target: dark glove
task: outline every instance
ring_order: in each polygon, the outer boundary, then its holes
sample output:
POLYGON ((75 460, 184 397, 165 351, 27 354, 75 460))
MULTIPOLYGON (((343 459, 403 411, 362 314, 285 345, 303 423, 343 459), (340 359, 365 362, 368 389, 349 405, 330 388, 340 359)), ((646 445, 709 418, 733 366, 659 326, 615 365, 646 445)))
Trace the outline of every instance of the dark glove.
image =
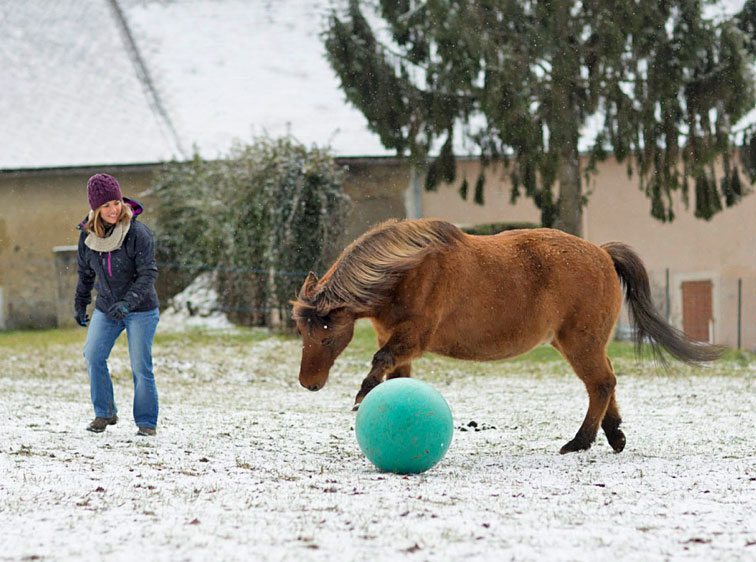
POLYGON ((129 307, 126 301, 119 301, 115 303, 108 309, 107 316, 111 319, 115 321, 120 321, 124 319, 129 313, 129 307))
POLYGON ((89 321, 89 317, 86 313, 86 308, 76 308, 74 317, 77 324, 83 327, 87 327, 89 321))

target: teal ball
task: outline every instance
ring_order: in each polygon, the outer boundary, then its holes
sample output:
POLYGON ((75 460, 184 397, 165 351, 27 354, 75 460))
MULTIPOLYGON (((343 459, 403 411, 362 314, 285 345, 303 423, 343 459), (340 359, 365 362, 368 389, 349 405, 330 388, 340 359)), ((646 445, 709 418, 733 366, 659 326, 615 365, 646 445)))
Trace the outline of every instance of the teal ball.
POLYGON ((381 471, 401 474, 420 473, 430 469, 442 460, 451 444, 453 433, 452 414, 448 404, 441 394, 430 384, 412 378, 397 378, 388 380, 372 389, 359 406, 355 423, 355 430, 359 447, 368 459, 381 471))

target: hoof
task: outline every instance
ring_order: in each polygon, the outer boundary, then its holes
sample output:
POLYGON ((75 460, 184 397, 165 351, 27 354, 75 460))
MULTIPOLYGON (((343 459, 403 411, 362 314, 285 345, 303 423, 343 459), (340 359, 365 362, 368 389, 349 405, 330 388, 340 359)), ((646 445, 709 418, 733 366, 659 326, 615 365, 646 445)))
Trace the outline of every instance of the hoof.
POLYGON ((352 408, 352 411, 356 411, 359 409, 360 405, 366 396, 368 392, 364 392, 364 388, 362 388, 355 397, 354 402, 354 404, 352 408))
POLYGON ((611 436, 607 435, 607 438, 611 447, 612 447, 615 453, 619 453, 622 452, 626 444, 626 438, 624 434, 621 430, 617 429, 616 431, 611 434, 611 436))
POLYGON ((364 398, 364 395, 358 395, 355 399, 355 401, 353 407, 352 406, 352 411, 357 412, 360 406, 360 405, 364 398))
POLYGON ((560 450, 560 454, 565 454, 569 453, 582 451, 590 449, 592 443, 588 442, 588 443, 577 439, 573 439, 573 440, 564 445, 560 450))

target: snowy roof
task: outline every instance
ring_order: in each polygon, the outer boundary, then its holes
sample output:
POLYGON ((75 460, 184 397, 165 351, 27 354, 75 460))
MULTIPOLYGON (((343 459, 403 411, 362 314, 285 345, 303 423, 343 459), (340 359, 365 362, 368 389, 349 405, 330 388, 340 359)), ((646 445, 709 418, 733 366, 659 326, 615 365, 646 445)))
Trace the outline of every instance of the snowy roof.
POLYGON ((29 0, 0 3, 0 117, 0 169, 156 162, 187 156, 195 145, 203 156, 211 158, 226 153, 235 139, 246 141, 263 134, 277 136, 289 133, 307 145, 331 146, 339 156, 378 156, 389 155, 360 112, 347 104, 337 79, 326 60, 320 36, 330 4, 316 0, 249 1, 245 0, 29 0))
POLYGON ((64 1, 29 0, 24 2, 5 2, 0 5, 0 101, 0 114, 3 124, 0 130, 0 168, 18 168, 157 161, 172 156, 173 148, 154 117, 117 31, 107 4, 101 1, 64 1))
MULTIPOLYGON (((348 103, 328 62, 320 35, 326 24, 326 15, 336 0, 27 0, 0 3, 0 148, 0 169, 15 169, 157 162, 189 156, 195 146, 206 159, 227 153, 234 140, 247 141, 264 133, 274 137, 290 134, 306 145, 330 146, 337 156, 384 156, 394 154, 382 146, 377 135, 369 131, 364 116, 348 103)), ((744 0, 721 0, 720 12, 733 14, 741 8, 744 0)))

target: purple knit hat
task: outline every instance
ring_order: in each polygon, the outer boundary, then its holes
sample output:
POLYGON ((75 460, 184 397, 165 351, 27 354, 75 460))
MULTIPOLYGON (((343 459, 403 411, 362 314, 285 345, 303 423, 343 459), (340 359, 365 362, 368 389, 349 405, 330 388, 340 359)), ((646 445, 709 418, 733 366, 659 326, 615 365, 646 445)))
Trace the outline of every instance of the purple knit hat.
POLYGON ((90 177, 87 184, 87 194, 89 203, 92 210, 95 210, 107 202, 115 200, 122 200, 123 196, 118 182, 115 178, 107 174, 99 173, 90 177))

